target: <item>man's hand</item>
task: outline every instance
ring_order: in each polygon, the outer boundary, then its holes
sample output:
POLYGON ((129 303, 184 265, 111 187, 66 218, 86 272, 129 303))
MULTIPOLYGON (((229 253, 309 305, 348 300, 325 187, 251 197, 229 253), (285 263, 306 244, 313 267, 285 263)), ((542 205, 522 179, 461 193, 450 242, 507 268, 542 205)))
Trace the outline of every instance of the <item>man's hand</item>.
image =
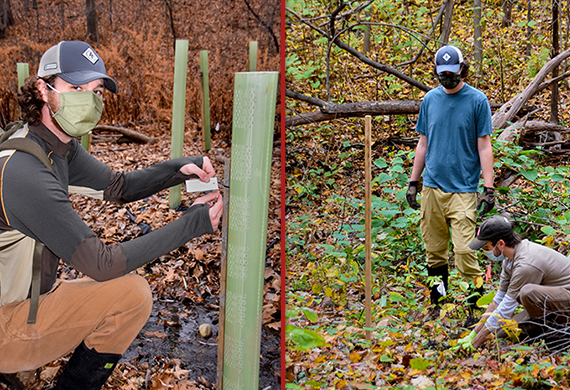
POLYGON ((493 209, 495 204, 494 189, 490 187, 484 187, 482 194, 478 194, 478 198, 477 209, 480 215, 485 215, 493 209))
POLYGON ((203 158, 203 165, 201 169, 194 164, 186 164, 180 168, 180 172, 186 175, 197 175, 200 179, 200 180, 204 182, 209 182, 210 178, 215 177, 216 173, 209 158, 205 156, 203 158))
POLYGON ((196 199, 193 204, 206 204, 210 205, 209 214, 213 230, 217 229, 223 213, 223 201, 221 193, 218 191, 217 191, 204 195, 196 199))
POLYGON ((459 339, 456 346, 451 348, 452 351, 456 351, 461 348, 461 349, 472 352, 476 350, 472 343, 473 339, 476 337, 477 333, 473 330, 471 333, 463 338, 459 339))
POLYGON ((418 183, 420 182, 416 181, 411 181, 408 188, 406 195, 406 199, 408 203, 412 208, 416 210, 420 209, 420 205, 417 201, 418 183))

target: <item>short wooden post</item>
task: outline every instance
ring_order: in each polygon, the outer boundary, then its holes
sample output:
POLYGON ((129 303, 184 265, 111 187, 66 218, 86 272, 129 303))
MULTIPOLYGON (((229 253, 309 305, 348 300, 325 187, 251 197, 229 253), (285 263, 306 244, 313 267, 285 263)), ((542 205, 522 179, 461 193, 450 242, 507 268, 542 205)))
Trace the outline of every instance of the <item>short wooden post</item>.
MULTIPOLYGON (((365 118, 365 185, 365 237, 366 244, 365 253, 365 300, 366 328, 371 328, 371 283, 372 279, 371 274, 372 273, 371 266, 371 202, 371 116, 367 115, 365 118)), ((366 339, 371 341, 371 331, 366 329, 366 339)))

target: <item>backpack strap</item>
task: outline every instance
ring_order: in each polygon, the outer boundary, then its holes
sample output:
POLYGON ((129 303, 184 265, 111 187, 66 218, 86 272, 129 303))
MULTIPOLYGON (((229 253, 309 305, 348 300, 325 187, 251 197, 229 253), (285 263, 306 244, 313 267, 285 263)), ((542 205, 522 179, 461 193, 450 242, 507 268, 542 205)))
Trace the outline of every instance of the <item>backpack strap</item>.
POLYGON ((27 322, 29 324, 35 324, 39 303, 40 290, 41 280, 41 256, 44 245, 36 240, 34 249, 32 269, 32 277, 30 303, 29 314, 27 322))
MULTIPOLYGON (((15 123, 11 128, 3 133, 0 137, 0 151, 7 150, 16 150, 28 153, 40 160, 48 169, 52 170, 52 163, 41 146, 32 140, 25 138, 17 137, 10 139, 10 137, 24 125, 20 123, 15 123)), ((32 265, 32 277, 30 297, 30 303, 29 314, 27 324, 35 324, 39 303, 41 280, 41 256, 44 245, 36 240, 35 244, 32 265)))
POLYGON ((2 140, 3 137, 9 133, 7 132, 0 137, 0 151, 7 150, 16 150, 25 152, 30 154, 34 156, 42 162, 48 169, 52 170, 51 162, 47 155, 41 146, 35 142, 29 139, 23 138, 14 138, 3 141, 2 140))

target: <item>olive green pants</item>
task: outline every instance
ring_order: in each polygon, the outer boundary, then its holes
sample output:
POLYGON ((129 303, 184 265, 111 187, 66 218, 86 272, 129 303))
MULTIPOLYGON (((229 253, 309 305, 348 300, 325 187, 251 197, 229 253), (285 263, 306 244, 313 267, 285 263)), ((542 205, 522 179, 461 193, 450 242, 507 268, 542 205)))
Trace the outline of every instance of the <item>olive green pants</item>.
POLYGON ((428 266, 432 268, 447 265, 449 256, 449 243, 451 239, 455 256, 455 266, 461 274, 467 281, 472 281, 475 277, 483 274, 479 265, 476 252, 470 249, 468 245, 475 236, 476 226, 476 212, 477 193, 446 193, 439 189, 424 186, 422 191, 420 228, 425 247, 428 266))
POLYGON ((152 305, 152 297, 149 286, 145 279, 135 274, 128 274, 119 278, 99 283, 89 278, 84 278, 72 281, 58 281, 52 290, 40 297, 36 324, 27 324, 30 299, 0 306, 0 373, 12 373, 32 370, 57 359, 72 351, 83 341, 88 348, 92 348, 101 353, 123 354, 132 342, 149 317, 152 305))

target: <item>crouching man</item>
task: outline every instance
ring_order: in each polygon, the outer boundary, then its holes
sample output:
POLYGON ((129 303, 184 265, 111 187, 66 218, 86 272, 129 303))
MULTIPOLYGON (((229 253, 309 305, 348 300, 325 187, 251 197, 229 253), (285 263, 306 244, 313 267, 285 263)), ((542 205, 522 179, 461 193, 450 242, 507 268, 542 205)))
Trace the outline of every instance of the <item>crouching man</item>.
POLYGON ((554 250, 539 244, 524 240, 515 232, 507 218, 496 214, 484 221, 479 228, 475 237, 468 246, 474 250, 482 249, 490 260, 503 263, 498 292, 484 314, 485 322, 480 324, 467 336, 459 340, 455 348, 474 349, 482 345, 489 334, 499 331, 501 319, 511 319, 516 308, 521 303, 525 311, 516 316, 520 327, 528 334, 536 335, 536 331, 542 329, 535 324, 544 323, 545 319, 560 323, 570 317, 570 259, 554 250))
POLYGON ((146 235, 113 245, 104 244, 74 210, 67 196, 71 190, 121 204, 142 199, 191 178, 207 181, 216 174, 208 158, 200 156, 175 159, 133 172, 118 172, 99 161, 82 148, 76 138, 91 131, 100 119, 106 90, 116 94, 119 86, 107 75, 103 60, 86 42, 64 41, 46 51, 41 59, 36 77, 29 78, 18 97, 24 122, 8 126, 17 131, 10 137, 34 145, 40 152, 27 152, 18 147, 0 152, 0 320, 0 374, 32 370, 74 351, 55 388, 93 390, 101 388, 126 350, 149 317, 152 303, 150 288, 145 279, 130 272, 150 261, 179 247, 195 237, 212 232, 217 228, 221 217, 223 202, 218 191, 201 197, 178 219, 146 235), (59 258, 88 277, 72 281, 56 280, 59 258))

